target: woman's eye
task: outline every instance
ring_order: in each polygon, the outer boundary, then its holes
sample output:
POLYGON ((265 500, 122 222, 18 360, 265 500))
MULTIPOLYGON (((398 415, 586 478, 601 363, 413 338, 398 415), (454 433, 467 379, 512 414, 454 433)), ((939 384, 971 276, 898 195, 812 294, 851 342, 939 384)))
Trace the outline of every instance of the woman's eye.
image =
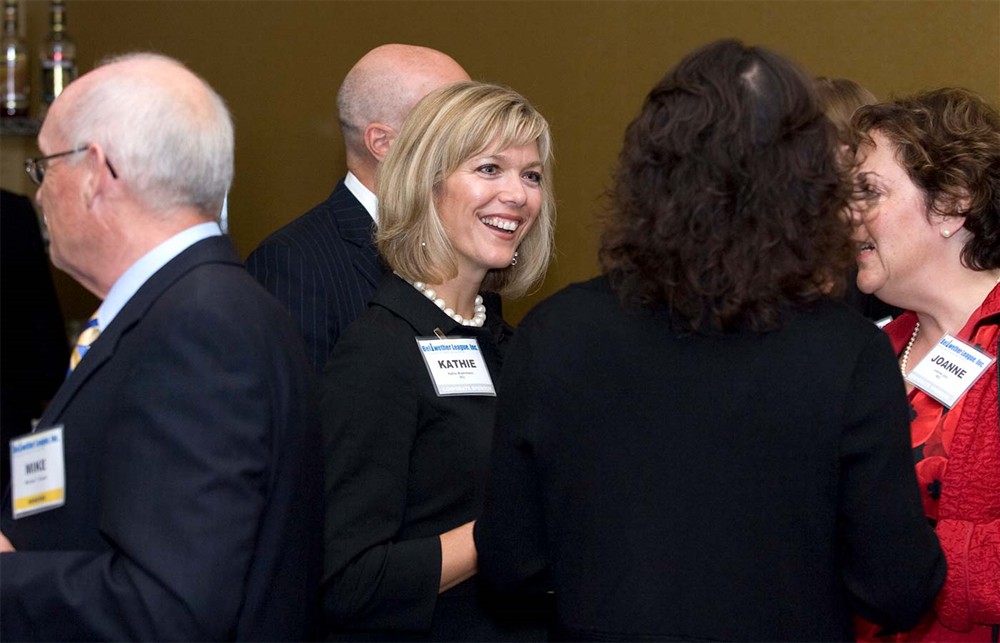
POLYGON ((867 199, 871 199, 877 196, 877 192, 871 184, 863 181, 860 181, 855 184, 855 190, 857 194, 867 199))
POLYGON ((488 175, 494 175, 499 172, 499 168, 494 164, 485 164, 478 167, 477 172, 488 175))
POLYGON ((523 175, 525 179, 533 183, 539 184, 542 180, 542 176, 541 173, 534 171, 529 171, 523 175))

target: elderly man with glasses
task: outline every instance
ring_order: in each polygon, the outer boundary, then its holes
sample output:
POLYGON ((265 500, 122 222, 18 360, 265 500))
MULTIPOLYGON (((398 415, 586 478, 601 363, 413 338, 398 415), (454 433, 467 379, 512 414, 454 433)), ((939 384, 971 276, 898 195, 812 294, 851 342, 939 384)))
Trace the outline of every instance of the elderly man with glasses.
POLYGON ((50 231, 52 262, 103 300, 75 349, 69 374, 33 431, 11 441, 12 483, 0 510, 0 640, 300 640, 309 636, 320 560, 321 490, 317 427, 309 391, 310 371, 299 338, 283 308, 248 275, 215 219, 233 174, 233 128, 223 100, 205 82, 173 59, 151 54, 133 54, 109 62, 71 84, 53 104, 37 139, 44 156, 27 161, 26 170, 39 186, 36 196, 50 231))

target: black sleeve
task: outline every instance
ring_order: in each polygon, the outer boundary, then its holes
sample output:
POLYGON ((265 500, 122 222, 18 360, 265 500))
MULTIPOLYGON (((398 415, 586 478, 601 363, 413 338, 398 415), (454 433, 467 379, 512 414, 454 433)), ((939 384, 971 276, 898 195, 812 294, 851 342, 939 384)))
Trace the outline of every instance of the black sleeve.
POLYGON ((438 536, 409 540, 395 539, 404 519, 408 486, 408 465, 419 422, 419 403, 411 381, 414 362, 402 353, 412 344, 413 355, 420 359, 412 335, 402 339, 377 324, 369 325, 363 317, 341 337, 328 363, 323 380, 321 410, 325 472, 325 506, 323 602, 328 625, 335 629, 426 631, 431 626, 440 580, 441 552, 438 536))
POLYGON ((533 356, 530 328, 525 327, 518 331, 506 359, 497 401, 498 405, 489 483, 484 511, 475 527, 475 538, 478 552, 480 575, 498 590, 507 591, 522 589, 536 591, 544 588, 547 559, 546 535, 540 486, 535 467, 533 441, 539 422, 540 400, 545 399, 546 378, 535 376, 542 362, 533 356), (531 578, 531 588, 525 583, 531 578))
POLYGON ((896 631, 906 630, 913 626, 930 606, 944 581, 945 563, 939 544, 924 515, 912 461, 909 431, 909 409, 902 391, 902 380, 885 336, 879 332, 861 354, 853 372, 849 393, 849 405, 840 447, 841 484, 838 521, 843 560, 843 578, 857 612, 866 619, 896 631))

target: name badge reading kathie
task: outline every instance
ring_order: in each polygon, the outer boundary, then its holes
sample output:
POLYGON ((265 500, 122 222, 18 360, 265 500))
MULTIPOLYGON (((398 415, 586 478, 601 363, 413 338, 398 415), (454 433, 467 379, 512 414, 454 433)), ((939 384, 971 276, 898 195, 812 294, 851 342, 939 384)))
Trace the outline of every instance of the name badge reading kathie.
POLYGON ((496 396, 495 389, 488 369, 476 338, 416 338, 416 340, 438 396, 474 395, 487 396, 496 396))
POLYGON ((982 350, 946 334, 909 374, 906 379, 912 384, 950 409, 997 359, 982 350))
POLYGON ((65 484, 63 446, 63 425, 50 429, 16 438, 10 441, 11 458, 12 496, 13 518, 16 519, 62 506, 65 501, 65 484))

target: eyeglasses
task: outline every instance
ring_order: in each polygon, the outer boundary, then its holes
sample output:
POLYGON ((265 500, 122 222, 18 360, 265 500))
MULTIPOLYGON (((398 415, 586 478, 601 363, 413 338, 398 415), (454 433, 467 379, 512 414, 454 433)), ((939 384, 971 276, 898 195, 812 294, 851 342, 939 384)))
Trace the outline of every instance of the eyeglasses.
MULTIPOLYGON (((34 158, 25 159, 25 170, 33 182, 37 185, 41 185, 44 179, 48 162, 56 158, 62 157, 86 151, 90 148, 89 144, 75 149, 46 156, 34 158)), ((114 180, 118 178, 117 174, 107 158, 105 158, 105 162, 114 180)))

